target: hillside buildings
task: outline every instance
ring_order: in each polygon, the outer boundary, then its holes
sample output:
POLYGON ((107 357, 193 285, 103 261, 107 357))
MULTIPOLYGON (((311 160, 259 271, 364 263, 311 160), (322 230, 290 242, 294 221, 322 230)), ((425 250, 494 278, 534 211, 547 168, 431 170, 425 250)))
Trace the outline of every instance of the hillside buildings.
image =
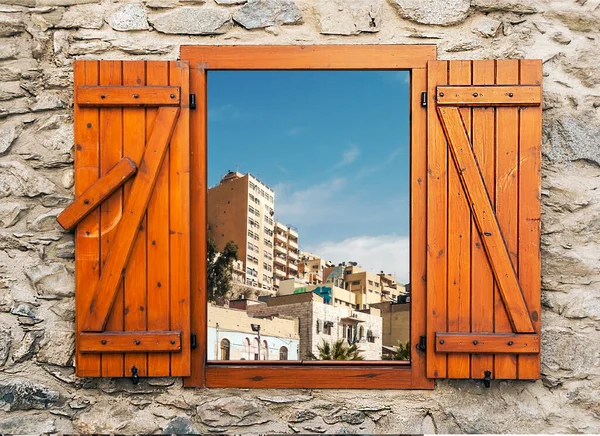
POLYGON ((298 232, 296 228, 276 221, 274 228, 274 256, 273 267, 274 271, 273 278, 273 288, 278 289, 281 281, 292 278, 298 278, 298 272, 299 251, 298 238, 298 232))

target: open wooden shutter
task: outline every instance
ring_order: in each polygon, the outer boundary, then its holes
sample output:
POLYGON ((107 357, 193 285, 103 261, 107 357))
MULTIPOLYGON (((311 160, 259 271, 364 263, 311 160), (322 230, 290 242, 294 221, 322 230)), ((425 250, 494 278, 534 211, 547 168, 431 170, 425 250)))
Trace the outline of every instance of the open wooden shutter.
POLYGON ((427 282, 427 374, 429 378, 536 379, 540 376, 540 248, 541 91, 542 71, 541 61, 520 60, 495 61, 434 61, 428 63, 428 87, 427 282))
POLYGON ((190 298, 189 131, 189 70, 187 64, 179 62, 139 61, 76 61, 74 70, 75 100, 75 202, 57 218, 66 229, 77 225, 75 259, 76 289, 76 375, 88 377, 108 376, 113 377, 130 376, 137 372, 138 376, 186 376, 190 374, 190 298))

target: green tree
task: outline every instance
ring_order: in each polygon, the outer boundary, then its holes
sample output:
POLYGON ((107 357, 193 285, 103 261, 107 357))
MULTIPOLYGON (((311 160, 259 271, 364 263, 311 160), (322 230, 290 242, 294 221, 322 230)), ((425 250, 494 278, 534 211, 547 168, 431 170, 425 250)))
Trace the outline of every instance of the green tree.
POLYGON ((385 360, 397 360, 410 361, 410 351, 411 349, 410 344, 410 340, 403 344, 398 340, 398 345, 396 351, 392 354, 384 355, 382 359, 385 360))
POLYGON ((230 293, 232 288, 233 264, 237 259, 237 252, 238 248, 236 244, 232 241, 227 242, 222 252, 219 252, 218 247, 211 234, 209 232, 207 246, 207 267, 208 297, 209 301, 221 303, 230 293))
POLYGON ((315 360, 364 360, 364 357, 360 355, 360 351, 355 343, 349 346, 346 344, 344 339, 339 339, 332 343, 327 342, 324 338, 322 344, 317 346, 318 352, 318 357, 313 354, 310 357, 315 360))

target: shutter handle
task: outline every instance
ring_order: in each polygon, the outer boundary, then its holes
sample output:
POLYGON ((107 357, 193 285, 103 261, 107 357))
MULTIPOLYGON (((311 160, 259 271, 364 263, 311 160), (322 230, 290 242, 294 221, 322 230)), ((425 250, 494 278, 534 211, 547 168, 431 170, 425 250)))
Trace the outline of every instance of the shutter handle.
POLYGON ((139 384, 139 377, 138 370, 136 366, 133 366, 131 369, 132 375, 131 380, 132 378, 132 383, 135 385, 139 384))
POLYGON ((486 388, 490 388, 491 384, 491 371, 487 370, 485 372, 485 376, 483 380, 484 385, 486 388))

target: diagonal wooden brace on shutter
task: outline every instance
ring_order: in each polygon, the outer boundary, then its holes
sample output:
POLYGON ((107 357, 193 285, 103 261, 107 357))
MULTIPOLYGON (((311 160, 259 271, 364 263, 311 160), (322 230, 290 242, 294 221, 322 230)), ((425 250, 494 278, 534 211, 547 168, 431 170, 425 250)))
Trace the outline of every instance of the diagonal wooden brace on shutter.
POLYGON ((512 326, 515 333, 534 333, 535 331, 516 273, 513 266, 482 176, 478 168, 471 144, 460 111, 457 107, 438 107, 438 113, 449 144, 449 148, 460 178, 490 263, 503 301, 512 326))
POLYGON ((179 108, 175 107, 160 107, 137 174, 132 184, 130 196, 124 207, 123 214, 117 230, 115 240, 110 248, 97 286, 91 301, 88 312, 85 316, 83 323, 82 330, 88 332, 100 332, 104 330, 129 258, 140 223, 146 211, 159 171, 176 124, 179 108))

